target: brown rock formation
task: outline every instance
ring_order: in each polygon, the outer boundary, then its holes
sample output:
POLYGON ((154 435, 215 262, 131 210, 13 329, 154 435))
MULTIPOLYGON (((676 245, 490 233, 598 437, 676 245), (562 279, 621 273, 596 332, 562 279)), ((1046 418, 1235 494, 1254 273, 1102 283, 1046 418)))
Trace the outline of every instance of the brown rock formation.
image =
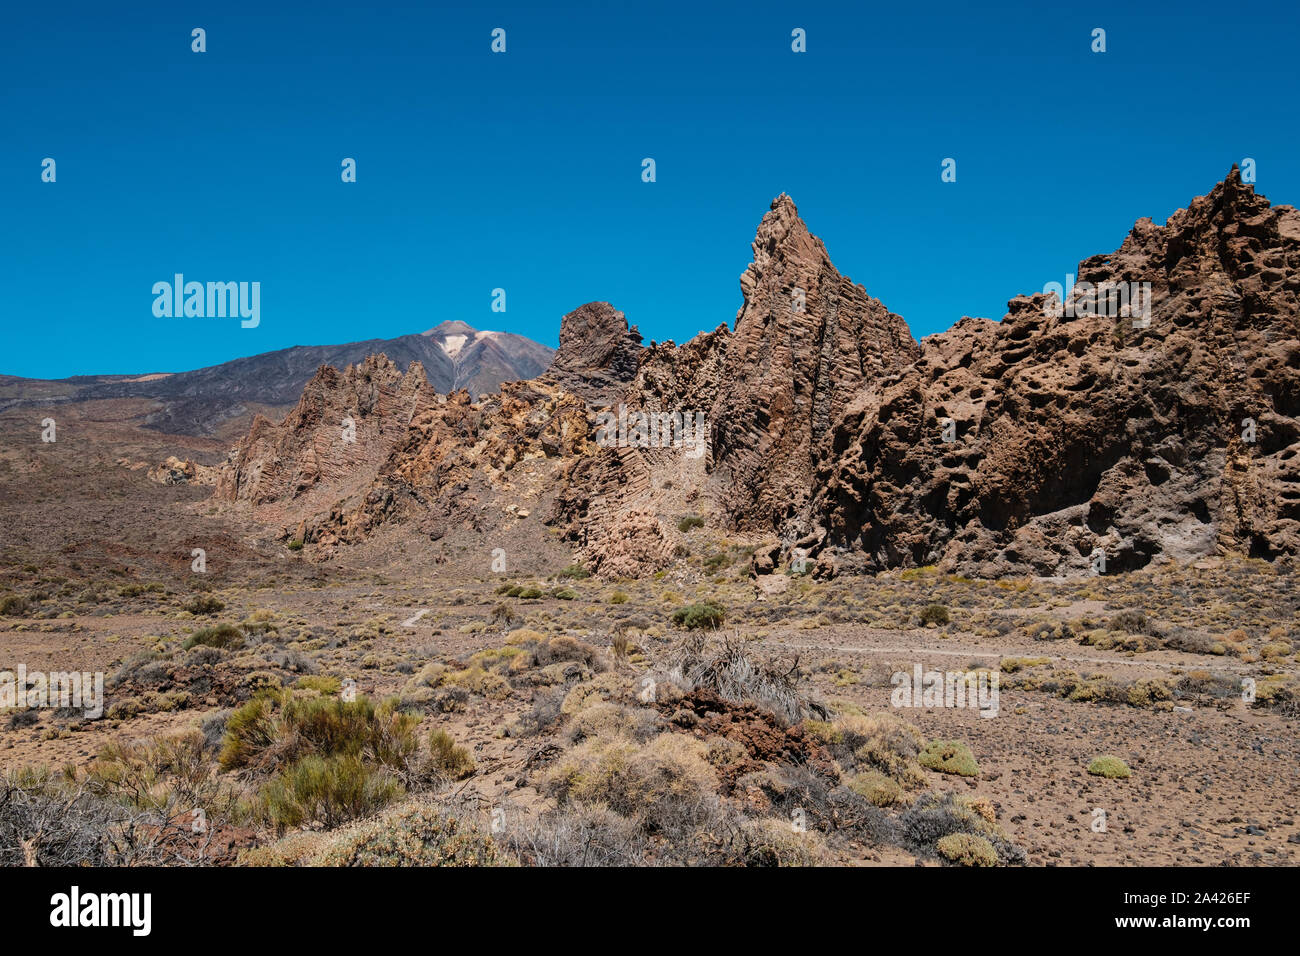
POLYGON ((281 426, 260 418, 221 472, 218 495, 247 502, 303 540, 327 549, 371 536, 381 524, 402 525, 436 540, 454 530, 513 529, 536 508, 597 575, 636 576, 670 564, 683 538, 677 523, 684 514, 754 533, 756 573, 777 570, 795 547, 811 552, 821 573, 932 564, 977 575, 1087 573, 1100 552, 1110 572, 1230 550, 1266 557, 1300 551, 1300 213, 1256 195, 1234 174, 1161 227, 1142 219, 1117 253, 1085 260, 1068 310, 1044 294, 1013 299, 1003 322, 968 318, 918 347, 901 319, 837 272, 786 196, 778 197, 759 227, 734 333, 722 326, 683 345, 640 346, 640 334, 608 303, 588 303, 565 316, 556 360, 545 374, 475 402, 464 391, 438 397, 415 365, 405 377, 382 356, 340 373, 323 367, 281 426), (702 454, 626 432, 614 448, 596 444, 597 423, 621 415, 702 413, 712 447, 702 454), (1149 283, 1151 308, 1139 315, 1103 309, 1086 283, 1149 283), (339 440, 347 416, 355 421, 355 443, 339 440))
MULTIPOLYGON (((569 458, 582 453, 589 443, 589 421, 582 400, 552 385, 538 381, 506 383, 483 403, 473 403, 463 390, 421 411, 388 454, 359 504, 342 502, 325 515, 303 522, 302 540, 327 546, 359 540, 390 519, 411 520, 416 530, 435 540, 442 537, 454 523, 477 527, 488 509, 500 513, 536 495, 538 489, 517 485, 513 480, 516 467, 524 462, 569 458)), ((551 468, 542 469, 549 481, 551 468)))
POLYGON ((834 268, 822 242, 810 233, 788 195, 780 195, 763 218, 752 246, 755 259, 740 279, 744 300, 729 342, 713 412, 713 458, 721 498, 736 526, 759 531, 777 528, 799 514, 812 492, 812 477, 822 440, 859 389, 910 363, 920 352, 903 321, 834 268))
MULTIPOLYGON (((1300 214, 1289 206, 1272 207, 1233 171, 1225 181, 1159 226, 1141 219, 1117 253, 1082 262, 1078 282, 1150 282, 1152 302, 1147 324, 1128 313, 1055 315, 1057 302, 1041 294, 1013 299, 1002 323, 965 318, 949 332, 926 339, 921 360, 890 380, 864 390, 839 423, 817 473, 820 490, 809 517, 827 528, 820 567, 868 569, 931 564, 979 575, 1088 573, 1096 550, 1106 554, 1106 572, 1137 568, 1157 558, 1182 560, 1223 549, 1267 557, 1300 549, 1300 214), (1254 422, 1255 442, 1243 442, 1246 418, 1254 422), (944 441, 944 419, 952 420, 951 442, 944 441)), ((1084 294, 1071 304, 1096 306, 1096 297, 1084 294)))
POLYGON ((598 405, 607 404, 636 374, 642 338, 634 326, 629 329, 625 315, 606 302, 590 302, 564 316, 561 324, 559 349, 544 377, 598 405))
POLYGON ((295 409, 278 425, 258 415, 247 437, 232 451, 217 479, 217 497, 229 501, 246 501, 255 506, 268 506, 266 518, 273 521, 292 504, 297 512, 327 507, 340 497, 366 486, 395 445, 406 436, 410 420, 436 403, 436 394, 427 384, 421 365, 413 362, 405 375, 382 353, 341 371, 323 365, 304 391, 295 409))

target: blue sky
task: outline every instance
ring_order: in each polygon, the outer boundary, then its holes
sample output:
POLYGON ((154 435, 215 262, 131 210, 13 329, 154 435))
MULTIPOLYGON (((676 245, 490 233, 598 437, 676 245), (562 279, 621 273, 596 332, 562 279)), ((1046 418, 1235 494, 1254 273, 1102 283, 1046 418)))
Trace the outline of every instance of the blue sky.
POLYGON ((1257 160, 1258 188, 1275 203, 1300 203, 1300 76, 1293 51, 1300 16, 1294 3, 1000 3, 742 3, 390 4, 221 3, 11 5, 0 41, 0 307, 5 335, 0 372, 36 376, 182 370, 281 347, 396 336, 455 318, 556 344, 561 315, 587 300, 613 301, 649 339, 680 341, 734 319, 755 227, 774 195, 788 191, 840 269, 906 319, 917 337, 946 329, 964 314, 1001 318, 1008 298, 1063 279, 1083 257, 1116 248, 1139 216, 1162 221, 1248 156, 1257 160), (180 271, 188 280, 261 282, 261 325, 251 330, 230 319, 154 317, 151 287, 180 271), (358 182, 340 182, 342 158, 358 160, 358 182), (507 53, 490 52, 492 28, 507 29, 507 53), (191 28, 207 30, 207 53, 191 53, 191 28), (1107 53, 1090 52, 1092 28, 1107 30, 1107 53), (940 182, 943 158, 957 159, 957 183, 940 182), (57 182, 41 183, 42 158, 57 160, 57 182), (807 53, 791 52, 793 28, 807 30, 807 53), (657 182, 641 182, 642 158, 656 159, 657 182), (506 313, 491 312, 492 289, 506 289, 506 313))

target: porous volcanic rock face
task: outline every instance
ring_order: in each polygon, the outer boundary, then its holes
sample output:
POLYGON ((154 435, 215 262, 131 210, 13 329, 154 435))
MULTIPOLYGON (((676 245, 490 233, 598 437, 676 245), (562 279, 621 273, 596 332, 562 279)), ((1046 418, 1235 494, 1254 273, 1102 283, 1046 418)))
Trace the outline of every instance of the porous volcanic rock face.
POLYGON ((920 352, 904 321, 835 269, 821 240, 810 233, 789 196, 780 195, 763 218, 752 246, 754 259, 740 280, 744 300, 728 345, 712 416, 715 477, 732 522, 744 530, 774 530, 800 513, 812 493, 812 477, 823 439, 859 389, 912 362, 920 352))
POLYGON ((1151 308, 1146 319, 1097 307, 1096 296, 1080 294, 1069 311, 1044 294, 1013 299, 1002 323, 964 317, 951 331, 925 339, 921 359, 889 380, 866 385, 837 425, 816 473, 819 491, 807 517, 822 538, 819 570, 866 570, 933 564, 974 575, 1090 573, 1097 550, 1105 555, 1107 573, 1228 550, 1269 558, 1300 549, 1300 213, 1288 206, 1273 207, 1234 171, 1228 179, 1159 226, 1141 219, 1116 254, 1091 257, 1079 266, 1079 282, 1151 282, 1151 308))

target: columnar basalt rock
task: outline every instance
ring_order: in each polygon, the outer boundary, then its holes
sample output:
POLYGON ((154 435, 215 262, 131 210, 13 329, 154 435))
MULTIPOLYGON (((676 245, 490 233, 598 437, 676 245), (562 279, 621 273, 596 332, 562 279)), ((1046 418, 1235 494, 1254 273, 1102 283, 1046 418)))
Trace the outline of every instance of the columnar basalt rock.
POLYGON ((800 514, 813 490, 811 477, 825 437, 859 389, 912 362, 920 352, 904 321, 834 268, 822 242, 810 233, 789 196, 780 195, 763 218, 752 246, 754 260, 739 280, 744 298, 727 349, 717 399, 712 411, 715 478, 732 523, 747 530, 776 530, 800 514))
POLYGON ((217 497, 230 501, 247 501, 255 506, 286 505, 320 488, 333 495, 345 487, 358 488, 373 478, 393 447, 405 437, 410 421, 437 400, 419 363, 413 363, 405 374, 382 353, 341 371, 323 365, 305 389, 295 409, 278 425, 258 415, 247 437, 232 451, 217 480, 217 497))

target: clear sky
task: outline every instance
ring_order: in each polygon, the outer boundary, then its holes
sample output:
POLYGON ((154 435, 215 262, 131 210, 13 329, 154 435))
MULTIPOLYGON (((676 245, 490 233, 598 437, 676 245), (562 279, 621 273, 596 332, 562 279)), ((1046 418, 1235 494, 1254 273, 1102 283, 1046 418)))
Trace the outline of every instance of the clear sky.
POLYGON ((787 191, 840 270, 905 318, 917 337, 946 329, 964 314, 1001 318, 1008 298, 1060 281, 1086 256, 1116 249, 1137 217, 1164 218, 1222 178, 1235 160, 1256 159, 1259 190, 1276 203, 1300 203, 1300 79, 1296 51, 1300 8, 1293 2, 1023 3, 598 2, 551 4, 169 2, 9 4, 0 36, 0 373, 40 376, 189 369, 281 347, 397 336, 454 318, 556 344, 561 315, 590 299, 614 302, 649 339, 682 341, 734 318, 754 230, 773 197, 787 191), (181 272, 188 280, 261 282, 261 325, 216 318, 155 318, 151 287, 181 272), (342 158, 357 159, 357 183, 340 181, 342 158), (957 182, 941 183, 941 160, 957 159, 957 182), (192 28, 206 29, 207 53, 191 52, 192 28), (506 29, 506 53, 490 52, 495 27, 506 29), (807 53, 792 52, 792 29, 806 30, 807 53), (43 158, 56 159, 56 182, 41 182, 43 158), (493 288, 506 289, 506 312, 491 312, 493 288), (1106 53, 1090 51, 1096 27, 1106 29, 1106 53), (655 159, 657 182, 642 182, 644 157, 655 159))

